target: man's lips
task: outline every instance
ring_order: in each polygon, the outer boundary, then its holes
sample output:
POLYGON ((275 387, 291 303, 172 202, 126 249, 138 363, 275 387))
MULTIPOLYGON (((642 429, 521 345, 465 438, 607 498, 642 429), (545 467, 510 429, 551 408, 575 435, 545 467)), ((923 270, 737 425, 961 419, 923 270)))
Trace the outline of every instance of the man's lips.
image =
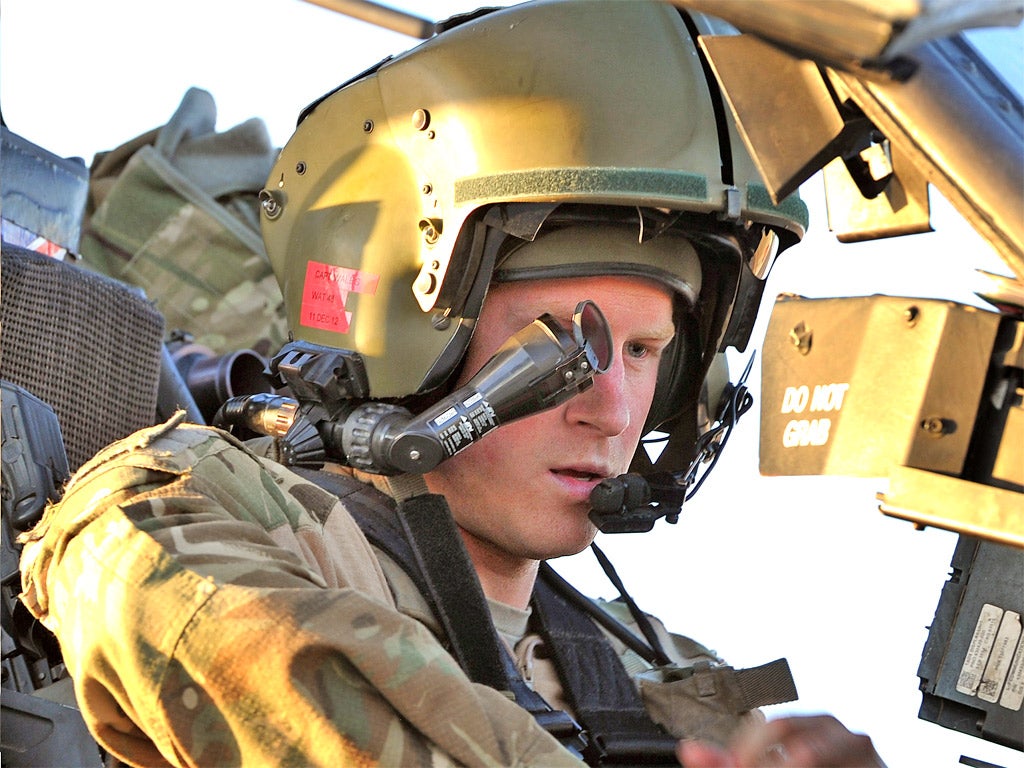
POLYGON ((603 479, 603 476, 600 476, 592 472, 572 469, 553 469, 553 473, 557 475, 564 476, 576 479, 584 480, 603 479))
POLYGON ((613 473, 605 467, 594 465, 575 465, 553 468, 551 472, 560 477, 586 482, 598 482, 608 477, 612 476, 613 473))
POLYGON ((601 472, 598 468, 561 467, 550 470, 550 475, 556 484, 568 497, 574 504, 580 504, 589 505, 590 496, 596 486, 609 475, 601 472))

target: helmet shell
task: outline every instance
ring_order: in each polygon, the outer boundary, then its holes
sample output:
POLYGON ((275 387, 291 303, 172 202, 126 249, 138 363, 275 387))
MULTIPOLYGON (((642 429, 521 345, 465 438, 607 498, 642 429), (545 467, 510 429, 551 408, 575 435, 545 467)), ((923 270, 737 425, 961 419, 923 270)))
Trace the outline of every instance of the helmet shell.
POLYGON ((372 398, 402 397, 426 390, 451 370, 466 346, 490 272, 467 244, 478 213, 499 202, 534 202, 640 206, 710 214, 773 229, 784 246, 800 239, 806 226, 806 208, 794 197, 774 207, 726 111, 716 108, 717 88, 703 69, 692 32, 723 26, 709 18, 687 17, 672 6, 645 2, 599 0, 595 2, 534 2, 495 11, 454 27, 333 92, 308 109, 272 171, 264 194, 263 235, 285 298, 290 329, 296 338, 358 352, 364 360, 372 398))

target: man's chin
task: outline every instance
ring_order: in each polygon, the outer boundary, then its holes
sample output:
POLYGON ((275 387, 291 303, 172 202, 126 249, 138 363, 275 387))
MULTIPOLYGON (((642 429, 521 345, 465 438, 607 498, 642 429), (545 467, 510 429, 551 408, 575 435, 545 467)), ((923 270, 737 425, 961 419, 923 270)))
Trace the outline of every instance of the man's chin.
POLYGON ((593 541, 597 532, 597 528, 588 522, 586 530, 582 531, 579 536, 576 536, 570 541, 563 540, 547 549, 548 554, 537 559, 550 560, 577 555, 589 547, 593 541))

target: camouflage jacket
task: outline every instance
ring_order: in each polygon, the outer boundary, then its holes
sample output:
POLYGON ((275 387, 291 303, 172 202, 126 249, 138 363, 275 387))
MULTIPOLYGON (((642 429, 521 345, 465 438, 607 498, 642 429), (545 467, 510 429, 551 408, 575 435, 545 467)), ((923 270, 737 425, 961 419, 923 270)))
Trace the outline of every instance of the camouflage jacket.
MULTIPOLYGON (((438 630, 422 597, 397 565, 383 553, 375 552, 337 498, 218 430, 180 423, 180 416, 161 426, 144 430, 105 449, 76 473, 62 499, 22 541, 23 603, 59 640, 86 723, 105 749, 128 763, 150 765, 294 765, 349 764, 420 765, 580 765, 522 709, 496 690, 470 682, 435 636, 438 630)), ((724 741, 741 721, 761 714, 739 705, 733 672, 703 646, 657 627, 676 665, 658 670, 616 641, 612 642, 628 672, 636 677, 648 712, 671 733, 724 741)), ((524 675, 555 708, 567 708, 556 673, 536 634, 508 639, 524 675)))
POLYGON ((22 557, 23 603, 59 640, 85 721, 102 746, 121 759, 137 765, 579 765, 578 761, 541 728, 528 713, 494 690, 471 682, 424 625, 398 611, 377 560, 358 527, 335 498, 274 463, 257 457, 231 437, 210 428, 180 425, 174 420, 112 445, 78 470, 63 498, 25 539, 22 557))

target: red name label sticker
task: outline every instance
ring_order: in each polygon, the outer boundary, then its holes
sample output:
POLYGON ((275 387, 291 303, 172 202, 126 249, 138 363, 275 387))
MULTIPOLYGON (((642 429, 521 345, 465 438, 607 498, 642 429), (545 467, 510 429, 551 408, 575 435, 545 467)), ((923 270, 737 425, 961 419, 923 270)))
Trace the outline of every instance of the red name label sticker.
POLYGON ((300 320, 300 325, 341 333, 348 333, 353 313, 345 308, 349 293, 375 294, 381 276, 361 271, 309 260, 303 287, 300 320))

